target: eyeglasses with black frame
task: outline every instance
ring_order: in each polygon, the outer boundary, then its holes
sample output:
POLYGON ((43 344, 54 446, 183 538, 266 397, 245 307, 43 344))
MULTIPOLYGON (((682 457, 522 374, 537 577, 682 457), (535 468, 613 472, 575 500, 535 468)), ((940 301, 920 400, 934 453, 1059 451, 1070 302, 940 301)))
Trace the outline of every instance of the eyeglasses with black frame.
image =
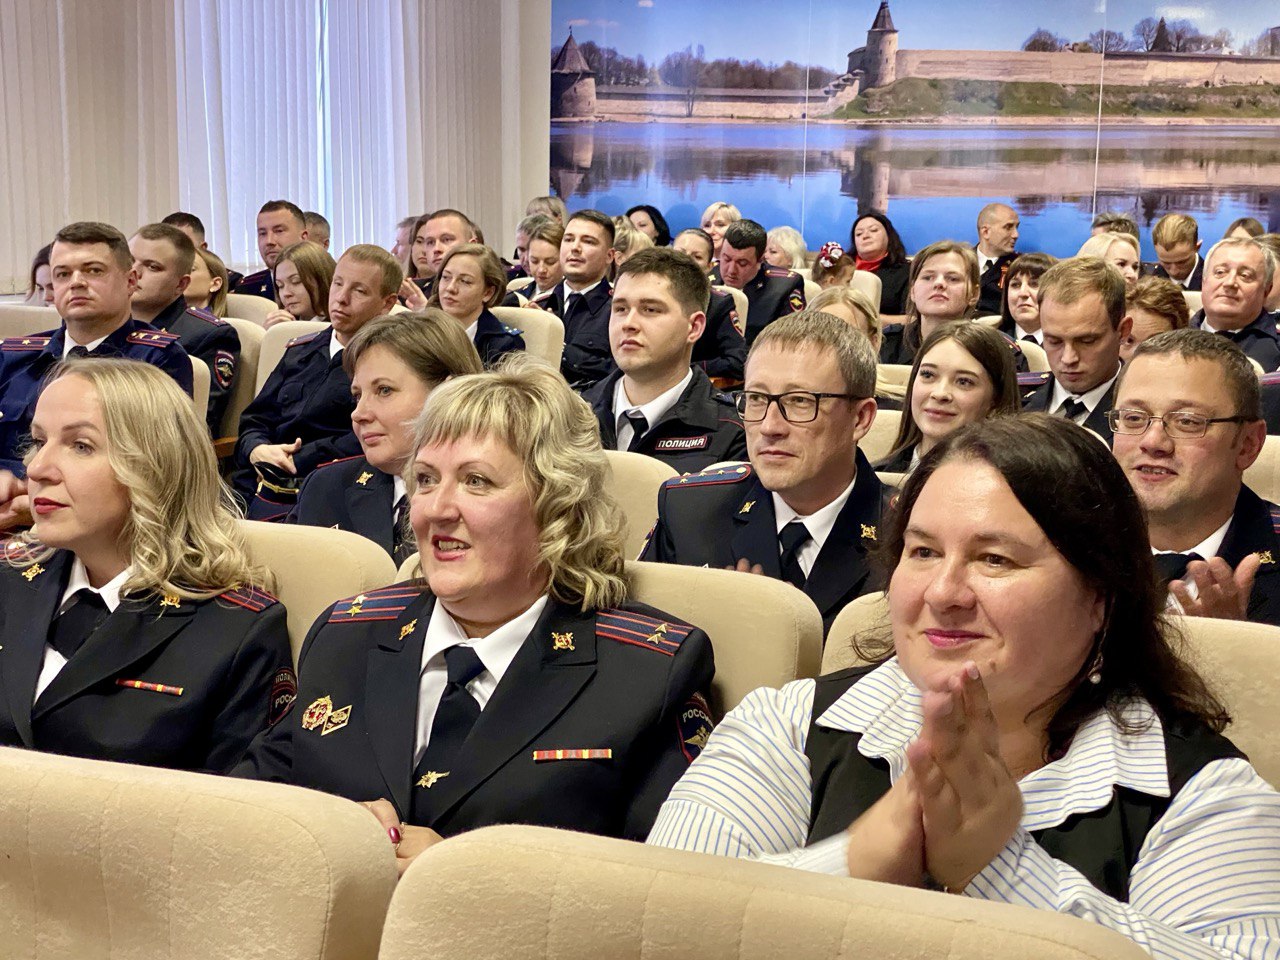
POLYGON ((1120 408, 1107 411, 1108 422, 1114 433, 1128 435, 1143 435, 1153 421, 1160 421, 1167 436, 1176 439, 1194 439, 1204 437, 1210 425, 1220 423, 1251 423, 1251 418, 1240 416, 1210 418, 1191 411, 1173 411, 1161 417, 1152 415, 1140 410, 1128 408, 1120 408))
POLYGON ((758 422, 764 420, 771 404, 776 403, 783 418, 790 423, 806 423, 816 420, 822 399, 838 399, 855 400, 863 399, 853 394, 792 391, 780 394, 771 394, 752 391, 743 391, 736 396, 736 409, 745 422, 758 422))

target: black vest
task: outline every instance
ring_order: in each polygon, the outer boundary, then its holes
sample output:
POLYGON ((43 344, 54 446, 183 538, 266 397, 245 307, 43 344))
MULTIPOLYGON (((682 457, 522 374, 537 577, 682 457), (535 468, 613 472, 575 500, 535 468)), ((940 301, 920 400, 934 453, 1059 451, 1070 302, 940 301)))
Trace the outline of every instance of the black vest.
MULTIPOLYGON (((1099 890, 1116 900, 1128 903, 1130 875, 1144 841, 1182 787, 1204 766, 1218 759, 1247 758, 1228 739, 1201 725, 1165 724, 1164 733, 1171 797, 1153 797, 1126 787, 1115 787, 1111 802, 1101 809, 1068 817, 1062 824, 1030 833, 1037 843, 1051 856, 1078 870, 1099 890)), ((861 734, 819 727, 816 722, 850 687, 876 667, 856 667, 818 678, 805 752, 811 767, 812 797, 809 845, 838 834, 874 804, 891 786, 887 760, 862 756, 857 749, 861 734)))

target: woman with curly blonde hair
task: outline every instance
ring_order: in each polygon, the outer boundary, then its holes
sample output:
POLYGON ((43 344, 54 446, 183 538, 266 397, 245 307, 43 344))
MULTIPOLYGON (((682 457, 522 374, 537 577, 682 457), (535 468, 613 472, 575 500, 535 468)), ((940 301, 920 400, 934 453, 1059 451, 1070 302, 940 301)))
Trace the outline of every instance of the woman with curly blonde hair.
POLYGON ((704 698, 714 670, 709 640, 698 628, 627 598, 620 511, 608 487, 610 470, 593 413, 550 365, 517 353, 490 372, 458 377, 433 390, 416 424, 415 451, 404 473, 423 574, 420 579, 340 602, 320 616, 304 646, 300 663, 301 706, 291 721, 291 762, 283 762, 273 776, 368 803, 388 831, 403 865, 440 837, 490 824, 521 822, 643 840, 665 795, 698 750, 700 728, 712 726, 704 698), (331 738, 315 733, 336 722, 349 730, 331 738))
POLYGON ((295 690, 284 610, 270 593, 271 575, 248 557, 228 489, 221 483, 204 425, 174 381, 152 365, 117 359, 72 359, 59 366, 37 400, 25 465, 32 526, 6 543, 0 571, 0 644, 5 650, 5 667, 29 701, 0 703, 0 744, 184 769, 227 771, 241 760, 252 740, 287 711, 295 690))

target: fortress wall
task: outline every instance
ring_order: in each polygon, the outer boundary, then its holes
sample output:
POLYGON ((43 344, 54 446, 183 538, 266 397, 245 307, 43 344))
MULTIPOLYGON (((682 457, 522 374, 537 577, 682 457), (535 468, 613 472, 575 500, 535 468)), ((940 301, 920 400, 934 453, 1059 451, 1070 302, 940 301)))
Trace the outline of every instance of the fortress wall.
MULTIPOLYGON (((693 116, 710 119, 739 118, 793 120, 805 117, 806 107, 803 101, 790 103, 765 102, 748 99, 698 99, 694 103, 693 116)), ((602 95, 596 101, 598 114, 605 117, 687 117, 685 99, 626 97, 602 95)), ((825 111, 826 99, 820 94, 811 100, 808 109, 815 115, 825 111)))
MULTIPOLYGON (((1096 84, 1103 68, 1103 57, 1097 53, 939 50, 907 50, 897 52, 897 78, 914 77, 929 79, 953 78, 998 81, 1047 82, 1061 84, 1096 84)), ((1127 86, 1143 86, 1151 84, 1176 85, 1280 83, 1280 59, 1183 55, 1115 54, 1105 58, 1105 83, 1127 86)))

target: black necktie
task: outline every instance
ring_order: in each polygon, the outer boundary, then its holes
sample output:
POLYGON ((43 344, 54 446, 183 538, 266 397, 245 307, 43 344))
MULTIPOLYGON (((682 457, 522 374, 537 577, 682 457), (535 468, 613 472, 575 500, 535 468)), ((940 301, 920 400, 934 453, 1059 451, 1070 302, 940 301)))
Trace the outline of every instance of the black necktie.
POLYGON ((429 790, 441 777, 450 773, 459 751, 481 713, 481 707, 465 687, 486 669, 472 647, 454 646, 445 650, 447 681, 433 720, 428 744, 414 772, 412 823, 427 826, 429 790))
POLYGON ((1036 343, 1038 346, 1039 342, 1033 334, 1024 334, 1021 338, 1022 341, 1036 343))
POLYGON ((1074 420, 1081 415, 1087 413, 1087 407, 1083 402, 1069 397, 1059 408, 1059 414, 1063 417, 1070 420, 1074 420))
POLYGON ((1202 559, 1197 553, 1162 553, 1153 555, 1153 559, 1160 580, 1163 584, 1167 585, 1174 580, 1181 580, 1185 575, 1189 562, 1202 559))
POLYGON ((631 425, 633 433, 628 445, 627 450, 633 452, 638 449, 643 438, 648 429, 648 421, 644 414, 638 410, 627 411, 624 415, 631 425))
POLYGON ((84 357, 90 356, 90 351, 85 347, 79 344, 72 346, 68 352, 67 356, 71 358, 84 357))
POLYGON ((1216 330, 1215 333, 1233 342, 1238 342, 1241 338, 1241 331, 1221 330, 1216 330))
POLYGON ((799 550, 812 538, 804 523, 796 519, 787 524, 779 534, 779 541, 781 549, 781 566, 782 578, 803 590, 807 578, 799 562, 799 550))
POLYGON ((393 516, 393 556, 397 565, 401 564, 417 550, 416 540, 408 521, 408 509, 409 503, 407 495, 402 495, 395 505, 393 516))
POLYGON ((83 644, 109 615, 106 605, 99 594, 87 589, 80 589, 72 597, 61 614, 52 622, 48 642, 65 659, 70 660, 83 644))
POLYGON ((577 312, 585 300, 585 296, 578 293, 568 293, 567 291, 563 321, 567 325, 577 312))

